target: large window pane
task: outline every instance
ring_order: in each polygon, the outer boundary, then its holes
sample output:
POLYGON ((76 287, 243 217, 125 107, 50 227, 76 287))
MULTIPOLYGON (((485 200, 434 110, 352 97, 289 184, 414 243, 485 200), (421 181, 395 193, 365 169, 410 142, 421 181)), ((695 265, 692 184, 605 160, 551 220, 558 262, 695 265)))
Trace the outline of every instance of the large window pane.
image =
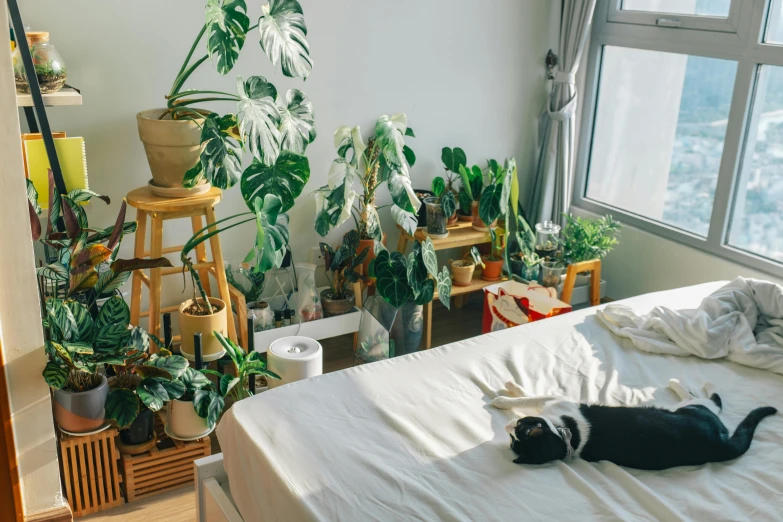
POLYGON ((743 160, 742 176, 738 188, 730 232, 730 244, 768 258, 783 262, 783 67, 763 66, 760 71, 755 97, 753 115, 743 160))
POLYGON ((588 198, 662 222, 702 236, 707 236, 723 147, 736 70, 737 62, 654 51, 604 46, 586 194, 588 198))
POLYGON ((779 0, 772 0, 769 7, 767 22, 764 39, 765 42, 770 43, 775 43, 779 44, 783 43, 783 10, 782 6, 783 2, 779 0))
POLYGON ((728 17, 730 10, 731 0, 622 0, 622 10, 677 14, 719 17, 728 17))

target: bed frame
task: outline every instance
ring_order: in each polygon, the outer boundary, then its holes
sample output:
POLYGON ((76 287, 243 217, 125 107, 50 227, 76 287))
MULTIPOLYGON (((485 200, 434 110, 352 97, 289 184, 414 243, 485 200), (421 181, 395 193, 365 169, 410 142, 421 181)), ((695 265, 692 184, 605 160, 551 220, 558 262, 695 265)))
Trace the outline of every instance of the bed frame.
POLYGON ((229 489, 228 478, 223 466, 223 453, 219 453, 194 461, 195 484, 196 494, 196 506, 197 522, 244 522, 235 505, 229 489))

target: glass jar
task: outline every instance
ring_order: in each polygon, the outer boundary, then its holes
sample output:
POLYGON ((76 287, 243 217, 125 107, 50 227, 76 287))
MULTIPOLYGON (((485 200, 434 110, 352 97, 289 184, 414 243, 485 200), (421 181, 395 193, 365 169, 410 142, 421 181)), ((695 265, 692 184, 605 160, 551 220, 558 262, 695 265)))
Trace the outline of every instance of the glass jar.
MULTIPOLYGON (((49 32, 27 32, 26 35, 34 67, 42 95, 54 93, 63 88, 67 78, 67 72, 63 59, 49 40, 49 32)), ((18 45, 13 54, 13 66, 17 93, 30 94, 30 89, 24 65, 18 45)))
POLYGON ((551 221, 543 221, 545 222, 536 224, 536 238, 535 251, 538 256, 547 260, 551 261, 555 259, 558 249, 558 238, 561 228, 560 226, 551 221))
POLYGON ((557 262, 548 261, 541 264, 541 285, 550 288, 557 288, 560 284, 562 275, 565 267, 561 264, 557 262))
POLYGON ((253 332, 259 332, 273 329, 275 327, 274 320, 274 313, 266 302, 262 301, 259 301, 248 305, 248 315, 253 318, 253 332))
POLYGON ((424 199, 424 203, 426 208, 426 223, 427 233, 431 238, 438 239, 442 239, 448 236, 449 233, 447 229, 447 218, 441 206, 441 201, 439 197, 429 197, 424 199))

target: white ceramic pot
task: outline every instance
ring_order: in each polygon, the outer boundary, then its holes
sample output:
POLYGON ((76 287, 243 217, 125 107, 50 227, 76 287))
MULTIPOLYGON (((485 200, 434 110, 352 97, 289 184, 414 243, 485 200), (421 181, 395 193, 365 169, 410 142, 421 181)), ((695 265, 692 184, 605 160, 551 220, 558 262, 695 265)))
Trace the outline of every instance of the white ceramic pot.
POLYGON ((173 400, 167 403, 167 430, 169 434, 177 438, 186 439, 196 438, 203 435, 209 431, 209 427, 206 419, 199 417, 194 408, 192 401, 187 401, 173 400))

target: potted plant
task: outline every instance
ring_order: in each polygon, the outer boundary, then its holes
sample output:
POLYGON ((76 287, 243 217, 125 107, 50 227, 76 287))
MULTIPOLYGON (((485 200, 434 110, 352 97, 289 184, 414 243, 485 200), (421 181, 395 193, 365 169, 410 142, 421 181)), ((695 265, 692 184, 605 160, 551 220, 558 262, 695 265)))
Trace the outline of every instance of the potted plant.
POLYGON ((540 266, 544 259, 539 256, 535 250, 536 239, 535 234, 527 222, 522 216, 517 216, 517 230, 513 236, 515 239, 516 251, 510 257, 510 266, 512 275, 518 277, 527 282, 537 281, 540 266))
POLYGON ((124 363, 111 365, 115 375, 110 385, 110 390, 106 403, 106 414, 109 419, 115 421, 120 430, 120 440, 127 445, 141 445, 152 439, 154 431, 154 413, 160 410, 171 400, 180 398, 185 393, 185 387, 178 379, 188 366, 187 359, 178 355, 172 355, 165 349, 159 350, 163 357, 156 354, 149 355, 150 339, 144 330, 136 329, 132 338, 132 344, 135 349, 124 363))
POLYGON ((424 202, 426 210, 427 220, 427 235, 436 239, 443 239, 449 236, 449 232, 447 226, 451 221, 451 216, 454 216, 454 222, 456 222, 456 201, 453 193, 445 189, 444 185, 434 183, 438 180, 443 182, 442 178, 436 178, 433 184, 433 191, 435 196, 426 198, 424 202))
POLYGON ((385 241, 376 204, 377 190, 386 183, 392 199, 391 212, 393 219, 408 233, 413 236, 418 222, 416 214, 422 205, 412 189, 409 171, 415 163, 415 154, 405 143, 405 136, 414 137, 414 132, 408 127, 406 114, 396 114, 392 116, 382 115, 375 123, 375 135, 365 143, 359 127, 339 127, 335 133, 335 146, 338 151, 338 158, 333 161, 328 177, 328 184, 315 192, 316 208, 315 229, 323 238, 333 229, 352 217, 360 239, 358 250, 370 249, 363 266, 364 274, 369 274, 369 265, 380 245, 385 241))
POLYGON ((357 254, 359 235, 355 230, 350 230, 343 238, 342 244, 336 251, 328 244, 320 242, 320 250, 325 262, 326 274, 330 287, 321 292, 321 300, 326 317, 338 316, 352 311, 355 304, 355 295, 348 289, 348 285, 366 278, 355 270, 362 264, 371 248, 367 247, 357 254))
POLYGON ((226 405, 226 399, 230 397, 234 402, 252 396, 247 379, 260 375, 276 379, 281 378, 276 374, 267 370, 259 352, 246 353, 232 341, 226 338, 219 332, 213 332, 233 362, 235 375, 221 374, 213 370, 205 369, 198 371, 188 366, 177 379, 184 387, 184 393, 177 399, 170 401, 168 406, 166 432, 176 439, 198 439, 209 433, 215 426, 226 405), (210 374, 218 379, 217 385, 209 379, 210 374))
POLYGON ((454 278, 453 284, 457 286, 468 286, 471 284, 476 266, 480 264, 484 268, 484 264, 481 258, 481 255, 475 246, 460 260, 450 262, 454 278))
MULTIPOLYGON (((506 216, 510 208, 517 215, 518 186, 517 171, 515 159, 511 158, 502 166, 490 159, 487 176, 479 180, 482 187, 478 210, 480 221, 489 228, 491 236, 491 248, 489 256, 483 256, 484 268, 482 275, 482 279, 489 281, 499 280, 502 275, 504 260, 504 249, 501 235, 496 232, 492 226, 498 218, 506 216)), ((467 185, 473 184, 477 186, 476 180, 463 167, 463 180, 467 178, 467 185)), ((480 229, 483 227, 476 227, 474 221, 474 229, 480 229)))
POLYGON ((242 179, 242 193, 249 205, 256 198, 255 189, 263 185, 281 183, 297 196, 310 174, 304 151, 316 136, 312 104, 302 91, 293 88, 283 95, 262 76, 238 77, 236 93, 214 90, 184 89, 185 84, 204 62, 210 61, 220 75, 226 75, 232 70, 251 30, 258 29, 260 45, 274 66, 280 62, 284 76, 306 79, 312 68, 303 10, 297 0, 271 0, 263 6, 257 23, 251 27, 245 0, 206 0, 205 21, 180 68, 166 97, 166 108, 143 111, 137 115, 139 134, 149 161, 154 186, 165 188, 194 187, 203 180, 224 190, 242 179), (213 102, 236 102, 237 114, 219 114, 203 108, 213 102), (247 146, 253 159, 245 170, 241 172, 243 150, 247 146), (203 38, 206 48, 202 56, 196 53, 203 38))
MULTIPOLYGON (((145 336, 138 327, 129 326, 130 310, 122 297, 113 295, 135 269, 172 266, 166 258, 144 260, 138 259, 127 260, 117 259, 123 234, 135 232, 136 222, 125 222, 126 205, 124 201, 114 225, 105 229, 91 228, 81 203, 97 198, 109 203, 109 199, 89 190, 77 189, 64 196, 58 196, 50 169, 49 174, 49 210, 46 235, 42 241, 55 258, 51 263, 38 269, 47 362, 43 372, 44 379, 54 389, 54 413, 56 422, 64 430, 73 433, 88 433, 105 425, 105 404, 109 391, 108 382, 103 372, 105 365, 122 364, 137 350, 138 339, 145 336), (96 303, 101 297, 109 297, 99 309, 96 303), (66 231, 56 231, 61 219, 66 231)), ((34 236, 42 230, 37 215, 30 214, 34 236)), ((28 192, 29 201, 38 200, 34 189, 28 192)))
MULTIPOLYGON (((451 148, 444 147, 441 154, 441 158, 444 165, 445 175, 445 179, 439 176, 433 180, 433 190, 436 196, 440 196, 444 190, 449 191, 454 196, 455 204, 457 203, 460 191, 456 186, 456 182, 460 175, 460 168, 466 167, 467 161, 465 153, 460 147, 451 148)), ((452 215, 449 215, 448 224, 452 226, 458 219, 456 210, 452 215)), ((470 210, 468 206, 467 215, 470 215, 470 210)))
POLYGON ((471 210, 473 229, 479 231, 487 231, 496 226, 497 219, 501 214, 499 209, 508 172, 494 160, 489 160, 487 168, 483 171, 475 165, 469 169, 465 166, 460 166, 460 175, 465 193, 464 199, 471 199, 471 210), (484 212, 480 211, 484 207, 484 212))
MULTIPOLYGON (((596 219, 582 218, 564 214, 566 222, 560 235, 559 242, 562 249, 563 260, 567 265, 595 259, 603 259, 618 243, 618 236, 622 225, 609 215, 596 219)), ((580 274, 577 278, 576 286, 580 286, 588 283, 589 274, 580 274)))
POLYGON ((444 266, 438 271, 436 254, 431 239, 427 238, 424 242, 414 241, 413 250, 407 257, 399 252, 390 252, 385 249, 378 252, 372 268, 377 279, 377 292, 386 302, 399 309, 398 320, 394 322, 399 332, 393 332, 395 354, 400 355, 417 351, 421 341, 423 318, 422 306, 432 301, 437 287, 439 301, 449 310, 452 282, 448 268, 444 266))

